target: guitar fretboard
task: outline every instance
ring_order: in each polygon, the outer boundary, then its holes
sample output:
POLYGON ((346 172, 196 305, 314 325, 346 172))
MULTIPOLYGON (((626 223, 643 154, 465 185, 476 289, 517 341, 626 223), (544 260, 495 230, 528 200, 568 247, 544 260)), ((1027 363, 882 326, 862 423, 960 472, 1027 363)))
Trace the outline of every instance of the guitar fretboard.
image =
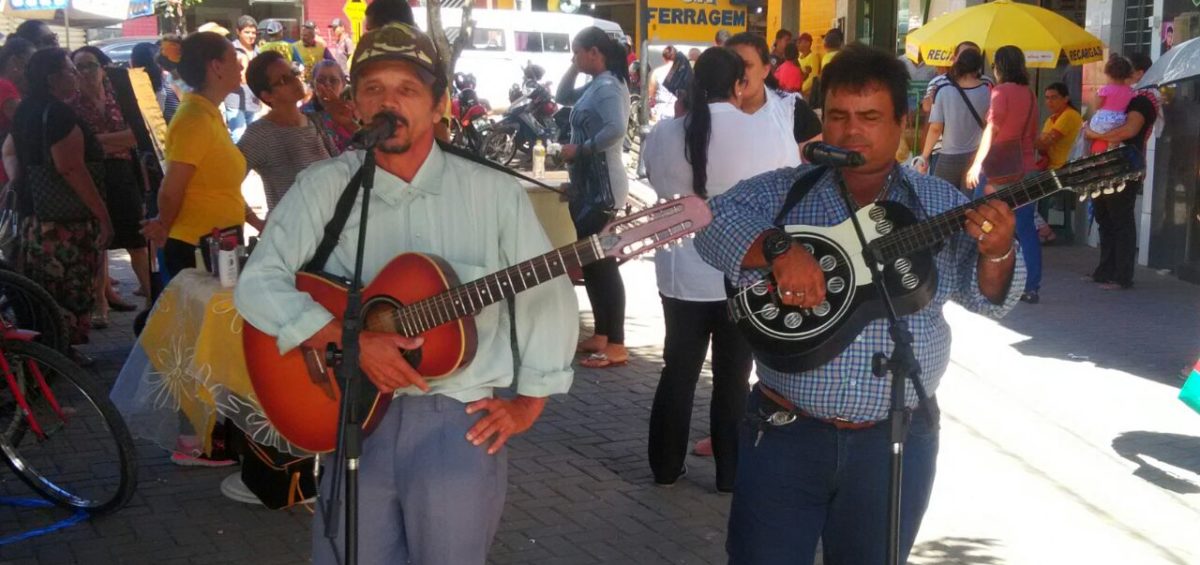
MULTIPOLYGON (((371 320, 396 326, 404 335, 415 336, 446 323, 477 313, 487 306, 565 274, 569 268, 587 265, 603 257, 595 235, 486 276, 450 289, 440 294, 405 306, 397 312, 381 312, 377 316, 384 316, 388 320, 371 320)), ((377 326, 369 323, 368 327, 377 326)))
POLYGON ((954 208, 914 225, 909 226, 875 240, 870 244, 885 264, 912 253, 933 247, 963 229, 967 211, 979 207, 983 202, 1002 200, 1013 209, 1040 199, 1063 189, 1053 170, 1010 185, 981 199, 954 208))

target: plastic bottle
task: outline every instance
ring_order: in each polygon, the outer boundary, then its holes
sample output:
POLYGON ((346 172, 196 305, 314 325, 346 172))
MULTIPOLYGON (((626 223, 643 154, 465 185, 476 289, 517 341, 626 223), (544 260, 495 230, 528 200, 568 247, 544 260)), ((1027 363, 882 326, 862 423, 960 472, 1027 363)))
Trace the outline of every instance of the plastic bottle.
POLYGON ((532 170, 534 178, 541 179, 545 177, 545 164, 547 151, 541 140, 538 140, 535 144, 532 150, 532 170))

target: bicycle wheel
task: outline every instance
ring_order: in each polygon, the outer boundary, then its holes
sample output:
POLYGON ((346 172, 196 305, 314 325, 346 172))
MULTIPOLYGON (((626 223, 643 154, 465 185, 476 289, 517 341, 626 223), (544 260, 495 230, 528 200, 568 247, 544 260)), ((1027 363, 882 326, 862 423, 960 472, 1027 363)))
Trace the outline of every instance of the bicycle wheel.
POLYGON ((118 509, 130 499, 136 486, 135 452, 129 431, 103 389, 90 375, 56 351, 37 343, 3 340, 0 344, 0 368, 4 374, 0 376, 0 456, 26 484, 45 498, 60 506, 100 514, 118 509))
POLYGON ((55 299, 41 286, 32 280, 11 270, 0 270, 0 317, 17 328, 40 332, 38 341, 58 351, 65 353, 69 347, 69 336, 62 311, 55 299))

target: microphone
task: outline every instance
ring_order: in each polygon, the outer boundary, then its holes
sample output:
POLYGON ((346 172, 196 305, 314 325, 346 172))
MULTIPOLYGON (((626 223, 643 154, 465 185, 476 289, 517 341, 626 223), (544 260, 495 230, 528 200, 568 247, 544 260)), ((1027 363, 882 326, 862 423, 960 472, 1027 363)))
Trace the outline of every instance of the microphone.
POLYGON ((381 111, 375 115, 370 123, 362 127, 353 137, 352 142, 358 147, 364 149, 370 149, 392 137, 401 118, 389 111, 381 111))
POLYGON ((866 160, 862 154, 824 143, 814 142, 806 145, 803 150, 802 155, 807 162, 814 164, 837 168, 844 167, 855 167, 865 164, 866 160))

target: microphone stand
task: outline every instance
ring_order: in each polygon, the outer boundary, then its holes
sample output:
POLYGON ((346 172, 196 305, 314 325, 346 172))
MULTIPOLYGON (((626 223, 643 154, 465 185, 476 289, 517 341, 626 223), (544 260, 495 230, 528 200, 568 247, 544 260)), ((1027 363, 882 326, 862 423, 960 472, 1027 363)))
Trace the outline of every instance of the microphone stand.
POLYGON ((330 500, 320 508, 325 524, 325 536, 332 544, 338 533, 338 522, 336 511, 342 500, 341 484, 344 477, 345 515, 344 548, 344 565, 358 565, 358 511, 359 501, 358 482, 359 462, 362 450, 362 417, 358 403, 361 385, 359 336, 362 330, 362 277, 368 220, 369 202, 375 174, 375 152, 373 144, 367 147, 361 170, 361 210, 354 271, 347 297, 347 303, 342 322, 342 345, 340 349, 335 342, 328 344, 326 350, 326 362, 335 367, 342 394, 339 412, 338 437, 331 478, 330 500))
POLYGON ((872 359, 872 372, 877 377, 883 378, 890 372, 892 376, 890 410, 889 415, 891 451, 888 514, 888 536, 886 552, 888 565, 900 565, 900 514, 902 491, 902 468, 904 457, 904 447, 909 427, 911 415, 905 403, 906 379, 913 383, 920 405, 925 405, 927 400, 923 384, 919 380, 921 369, 912 347, 913 339, 906 320, 898 316, 886 283, 882 259, 870 246, 856 214, 858 208, 846 186, 840 170, 834 169, 834 175, 837 186, 850 214, 850 219, 863 250, 864 258, 871 272, 872 280, 884 304, 889 322, 889 334, 894 344, 890 357, 882 353, 876 353, 872 359))

